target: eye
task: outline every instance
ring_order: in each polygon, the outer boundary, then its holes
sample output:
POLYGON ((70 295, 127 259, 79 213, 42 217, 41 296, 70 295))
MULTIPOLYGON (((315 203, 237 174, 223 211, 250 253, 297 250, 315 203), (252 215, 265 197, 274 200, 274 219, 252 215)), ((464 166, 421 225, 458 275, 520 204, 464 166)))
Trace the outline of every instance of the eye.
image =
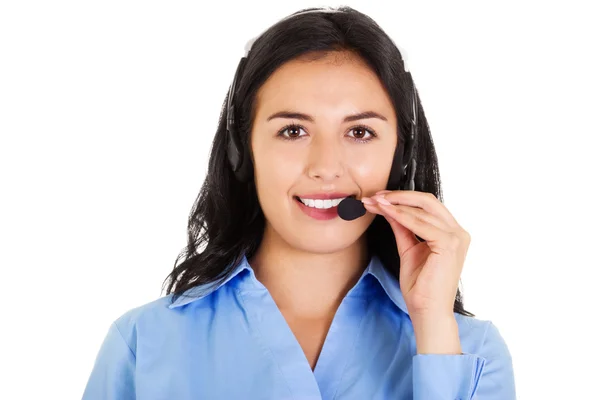
MULTIPOLYGON (((351 139, 357 142, 361 143, 365 143, 370 141, 378 135, 370 128, 364 125, 358 125, 350 128, 349 133, 351 133, 351 139)), ((297 140, 307 135, 300 135, 300 131, 305 129, 302 125, 294 124, 288 124, 278 131, 277 136, 285 140, 297 140)))
POLYGON ((285 140, 295 140, 301 137, 303 137, 299 135, 299 131, 304 129, 305 128, 300 125, 294 124, 289 124, 285 126, 279 131, 277 136, 280 137, 285 140), (285 135, 286 131, 290 134, 289 135, 285 135))
POLYGON ((358 136, 357 138, 355 134, 354 140, 361 142, 367 142, 371 140, 372 140, 372 138, 376 136, 374 131, 367 127, 363 125, 359 125, 351 128, 349 131, 354 133, 358 132, 358 136), (367 139, 365 139, 365 135, 367 135, 367 134, 371 136, 367 139))

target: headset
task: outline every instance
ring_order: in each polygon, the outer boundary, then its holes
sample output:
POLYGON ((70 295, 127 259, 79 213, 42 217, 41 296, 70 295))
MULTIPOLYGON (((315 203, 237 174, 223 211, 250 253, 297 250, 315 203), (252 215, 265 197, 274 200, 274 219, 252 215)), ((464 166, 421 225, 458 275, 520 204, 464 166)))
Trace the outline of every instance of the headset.
MULTIPOLYGON (((229 89, 226 110, 227 155, 228 161, 237 180, 241 182, 248 182, 252 179, 253 169, 248 148, 242 144, 241 140, 237 133, 235 126, 234 94, 237 87, 237 83, 248 58, 248 54, 254 42, 260 35, 248 41, 245 49, 246 53, 241 59, 236 70, 233 81, 229 89)), ((411 131, 404 150, 408 156, 406 165, 402 163, 404 155, 397 144, 387 186, 387 190, 398 190, 404 175, 406 179, 403 190, 415 190, 414 178, 416 171, 416 158, 414 154, 415 142, 417 131, 417 96, 415 84, 405 62, 405 73, 409 77, 412 84, 412 110, 411 131)), ((278 24, 290 18, 309 13, 335 13, 343 11, 322 8, 305 11, 292 14, 278 22, 278 24)))

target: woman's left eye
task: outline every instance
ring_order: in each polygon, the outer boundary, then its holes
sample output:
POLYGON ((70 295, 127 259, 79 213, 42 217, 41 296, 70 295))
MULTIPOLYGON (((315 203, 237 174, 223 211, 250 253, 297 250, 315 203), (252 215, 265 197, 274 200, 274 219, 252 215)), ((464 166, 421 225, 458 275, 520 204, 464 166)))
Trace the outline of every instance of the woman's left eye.
POLYGON ((366 127, 362 126, 359 126, 351 128, 350 132, 354 132, 358 131, 363 133, 359 134, 360 137, 356 138, 357 140, 359 139, 362 141, 367 141, 372 139, 369 138, 368 140, 364 140, 364 136, 368 131, 368 134, 372 137, 376 136, 373 131, 366 127))

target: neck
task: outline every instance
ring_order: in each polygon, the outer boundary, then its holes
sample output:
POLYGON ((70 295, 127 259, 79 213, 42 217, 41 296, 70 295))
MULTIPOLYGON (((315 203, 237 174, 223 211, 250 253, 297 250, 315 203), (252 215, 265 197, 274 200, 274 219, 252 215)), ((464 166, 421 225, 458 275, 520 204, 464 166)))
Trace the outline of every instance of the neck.
POLYGON ((258 280, 267 288, 281 311, 303 318, 323 318, 333 315, 348 292, 357 282, 369 263, 366 235, 347 248, 331 253, 312 253, 291 246, 287 243, 267 224, 264 235, 259 248, 249 261, 258 280))

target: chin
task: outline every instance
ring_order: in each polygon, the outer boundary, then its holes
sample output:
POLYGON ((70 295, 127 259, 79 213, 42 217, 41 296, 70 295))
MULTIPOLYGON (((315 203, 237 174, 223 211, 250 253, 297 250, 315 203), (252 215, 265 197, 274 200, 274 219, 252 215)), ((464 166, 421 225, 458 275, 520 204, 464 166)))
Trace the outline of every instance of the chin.
POLYGON ((334 253, 339 252, 347 248, 353 244, 352 242, 348 243, 348 242, 343 243, 339 242, 337 243, 317 242, 313 241, 310 243, 294 243, 294 247, 298 250, 308 253, 319 254, 330 254, 334 253))
POLYGON ((297 231, 292 233, 289 242, 295 248, 305 252, 313 253, 326 254, 338 252, 351 246, 361 237, 361 233, 357 232, 353 234, 347 231, 340 233, 338 228, 337 232, 329 231, 330 235, 328 234, 319 233, 303 234, 297 231))

